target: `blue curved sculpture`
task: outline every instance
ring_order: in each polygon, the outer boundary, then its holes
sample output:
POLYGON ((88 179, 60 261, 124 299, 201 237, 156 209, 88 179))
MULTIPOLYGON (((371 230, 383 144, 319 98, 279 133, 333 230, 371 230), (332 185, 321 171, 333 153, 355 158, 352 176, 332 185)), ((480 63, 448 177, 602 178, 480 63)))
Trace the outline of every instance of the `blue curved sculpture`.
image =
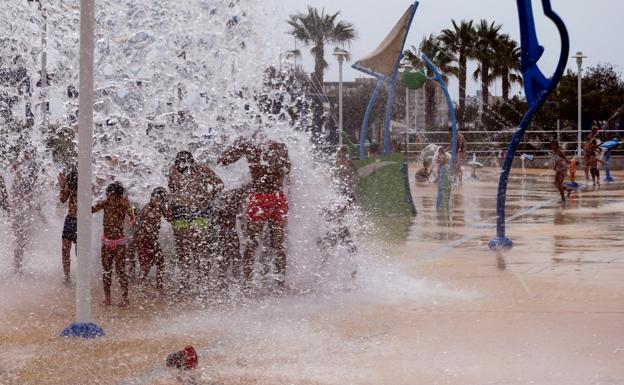
POLYGON ((382 88, 387 84, 389 89, 385 113, 384 132, 384 140, 383 155, 390 155, 390 144, 391 140, 390 129, 391 119, 396 90, 399 68, 404 55, 403 51, 411 26, 419 5, 419 1, 415 1, 408 10, 409 14, 408 20, 403 32, 400 49, 391 73, 384 74, 363 66, 356 63, 351 67, 366 74, 377 78, 376 86, 369 101, 361 127, 360 132, 360 160, 365 159, 365 150, 364 150, 370 115, 375 102, 382 88))
POLYGON ((600 147, 605 149, 606 151, 604 156, 605 160, 605 181, 609 182, 613 182, 614 180, 610 172, 610 161, 613 154, 613 150, 620 146, 621 142, 616 138, 606 142, 600 145, 600 147))
POLYGON ((506 155, 500 177, 497 201, 497 237, 489 242, 490 249, 507 249, 512 247, 513 243, 505 234, 505 209, 507 185, 513 159, 517 148, 521 141, 528 126, 537 112, 542 107, 561 79, 568 61, 569 51, 569 37, 567 29, 562 19, 553 11, 550 0, 542 0, 544 13, 556 26, 559 32, 561 40, 561 51, 557 67, 551 79, 547 79, 538 66, 538 62, 544 52, 544 48, 538 43, 531 0, 516 0, 519 14, 521 38, 521 71, 523 75, 525 92, 529 109, 520 123, 519 128, 513 136, 506 155))
MULTIPOLYGON (((444 94, 448 107, 452 128, 451 153, 451 163, 449 169, 450 175, 438 175, 438 193, 436 203, 437 210, 448 209, 451 192, 456 170, 458 144, 457 139, 457 123, 455 109, 450 96, 447 85, 444 81, 441 74, 437 68, 426 54, 422 54, 421 57, 426 66, 433 72, 434 76, 429 79, 438 83, 444 94)), ((446 170, 442 170, 445 174, 446 174, 446 170)))

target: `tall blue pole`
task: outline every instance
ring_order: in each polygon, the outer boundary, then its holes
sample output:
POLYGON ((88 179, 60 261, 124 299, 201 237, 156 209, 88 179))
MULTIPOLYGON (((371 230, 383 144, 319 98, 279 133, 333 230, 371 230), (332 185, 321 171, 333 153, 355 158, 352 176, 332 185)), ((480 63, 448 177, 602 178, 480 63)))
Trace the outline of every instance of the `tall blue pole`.
POLYGON ((608 149, 605 154, 604 159, 605 157, 605 172, 606 174, 605 181, 609 182, 613 182, 614 180, 610 172, 610 162, 612 155, 612 150, 608 149))
POLYGON ((542 0, 544 14, 553 21, 559 32, 561 40, 561 51, 559 61, 553 77, 549 80, 544 76, 537 63, 544 52, 544 49, 538 42, 531 0, 517 0, 521 34, 521 69, 524 80, 525 93, 529 109, 520 124, 519 128, 513 136, 507 152, 500 177, 497 199, 497 237, 489 242, 489 248, 494 249, 507 249, 513 247, 513 242, 505 235, 505 209, 508 180, 514 156, 527 128, 535 115, 547 100, 558 84, 566 68, 569 52, 569 37, 567 29, 563 21, 553 10, 550 0, 542 0))
POLYGON ((379 94, 384 82, 382 79, 378 79, 375 88, 371 97, 368 104, 362 124, 360 132, 360 160, 364 160, 365 156, 365 145, 367 130, 371 112, 375 102, 379 94))
POLYGON ((456 114, 455 110, 447 85, 444 81, 441 74, 438 69, 426 54, 422 54, 422 58, 425 63, 433 73, 434 77, 431 79, 437 82, 444 93, 448 108, 450 117, 452 130, 451 149, 451 158, 450 173, 448 186, 443 186, 444 182, 439 176, 439 182, 438 196, 436 206, 437 210, 448 208, 449 204, 449 201, 457 165, 458 134, 456 114))
MULTIPOLYGON (((391 120, 394 102, 396 93, 396 89, 398 74, 398 69, 395 69, 390 79, 388 98, 386 107, 386 111, 384 129, 384 144, 383 155, 390 155, 391 135, 390 129, 391 127, 391 120)), ((403 57, 402 53, 399 57, 403 57)))

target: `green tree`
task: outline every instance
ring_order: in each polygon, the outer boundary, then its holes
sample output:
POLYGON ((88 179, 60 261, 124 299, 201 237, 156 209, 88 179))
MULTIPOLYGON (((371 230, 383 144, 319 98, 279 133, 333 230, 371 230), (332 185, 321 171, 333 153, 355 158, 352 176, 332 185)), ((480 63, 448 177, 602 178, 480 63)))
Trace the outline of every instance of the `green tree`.
POLYGON ((307 46, 311 46, 311 52, 315 60, 314 81, 322 86, 324 79, 324 72, 328 65, 325 59, 325 46, 335 44, 343 45, 348 44, 357 38, 357 33, 351 23, 343 21, 337 21, 340 12, 330 15, 325 14, 324 8, 321 12, 316 8, 308 6, 307 13, 300 13, 290 16, 288 23, 291 27, 290 34, 307 46))
MULTIPOLYGON (((607 63, 588 68, 585 72, 582 80, 583 92, 583 116, 588 126, 593 122, 602 123, 608 121, 624 104, 624 83, 621 76, 612 65, 607 63)), ((577 117, 577 73, 569 70, 560 82, 557 95, 552 96, 558 105, 561 118, 576 121, 577 117)))
MULTIPOLYGON (((422 40, 419 46, 418 52, 426 54, 441 73, 444 81, 448 83, 448 74, 456 75, 456 67, 451 66, 452 58, 444 52, 440 43, 437 37, 432 34, 422 40)), ((428 130, 433 130, 437 128, 436 116, 437 107, 436 92, 439 85, 434 81, 428 80, 425 84, 425 128, 428 130)), ((415 47, 410 50, 405 52, 405 58, 415 68, 424 68, 429 79, 434 76, 433 71, 423 63, 415 47)))
POLYGON ((443 51, 453 58, 451 59, 457 63, 457 67, 452 73, 456 73, 459 81, 459 104, 457 113, 460 129, 464 129, 465 121, 466 95, 467 71, 467 61, 474 56, 474 48, 476 40, 476 32, 473 21, 468 21, 462 20, 459 25, 452 19, 453 29, 444 29, 440 34, 439 39, 443 44, 443 51))

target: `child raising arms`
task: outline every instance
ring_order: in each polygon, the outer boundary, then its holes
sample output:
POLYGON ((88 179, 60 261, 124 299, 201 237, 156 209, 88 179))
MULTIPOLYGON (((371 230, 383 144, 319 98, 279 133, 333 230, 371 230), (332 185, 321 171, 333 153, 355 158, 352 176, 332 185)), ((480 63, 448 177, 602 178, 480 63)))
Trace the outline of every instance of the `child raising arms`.
POLYGON ((120 284, 122 291, 122 300, 118 306, 123 307, 128 306, 128 281, 125 268, 127 239, 124 235, 124 222, 127 215, 133 223, 135 219, 128 200, 124 195, 124 188, 118 181, 109 185, 106 190, 106 199, 97 203, 92 209, 93 213, 104 210, 101 256, 103 271, 103 284, 105 297, 103 305, 107 306, 111 306, 111 295, 112 271, 114 265, 120 284))

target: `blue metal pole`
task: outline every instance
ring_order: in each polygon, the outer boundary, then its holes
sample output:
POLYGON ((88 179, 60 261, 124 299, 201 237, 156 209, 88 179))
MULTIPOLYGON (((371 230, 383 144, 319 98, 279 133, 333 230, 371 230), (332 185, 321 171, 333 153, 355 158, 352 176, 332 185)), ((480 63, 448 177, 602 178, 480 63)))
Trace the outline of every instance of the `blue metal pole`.
POLYGON ((514 156, 527 128, 535 115, 546 101, 559 82, 566 67, 569 53, 569 37, 567 29, 563 21, 553 10, 550 0, 542 0, 543 9, 546 16, 555 23, 560 35, 562 47, 557 67, 553 76, 550 80, 546 78, 536 64, 544 52, 544 48, 539 45, 536 32, 531 0, 517 0, 520 25, 522 51, 521 58, 521 70, 523 74, 525 91, 529 109, 513 137, 508 149, 500 177, 497 204, 497 237, 489 242, 489 248, 494 249, 507 249, 512 247, 513 243, 505 234, 505 210, 508 179, 514 156))
POLYGON ((375 88, 371 97, 368 104, 362 124, 360 132, 360 160, 364 160, 365 156, 365 145, 367 129, 371 111, 377 98, 384 83, 384 80, 378 78, 375 88))
MULTIPOLYGON (((383 155, 389 155, 390 153, 391 136, 390 129, 393 106, 396 93, 396 89, 398 74, 398 69, 393 72, 390 82, 386 110, 384 130, 384 144, 383 155)), ((403 57, 402 53, 400 57, 403 57)))

